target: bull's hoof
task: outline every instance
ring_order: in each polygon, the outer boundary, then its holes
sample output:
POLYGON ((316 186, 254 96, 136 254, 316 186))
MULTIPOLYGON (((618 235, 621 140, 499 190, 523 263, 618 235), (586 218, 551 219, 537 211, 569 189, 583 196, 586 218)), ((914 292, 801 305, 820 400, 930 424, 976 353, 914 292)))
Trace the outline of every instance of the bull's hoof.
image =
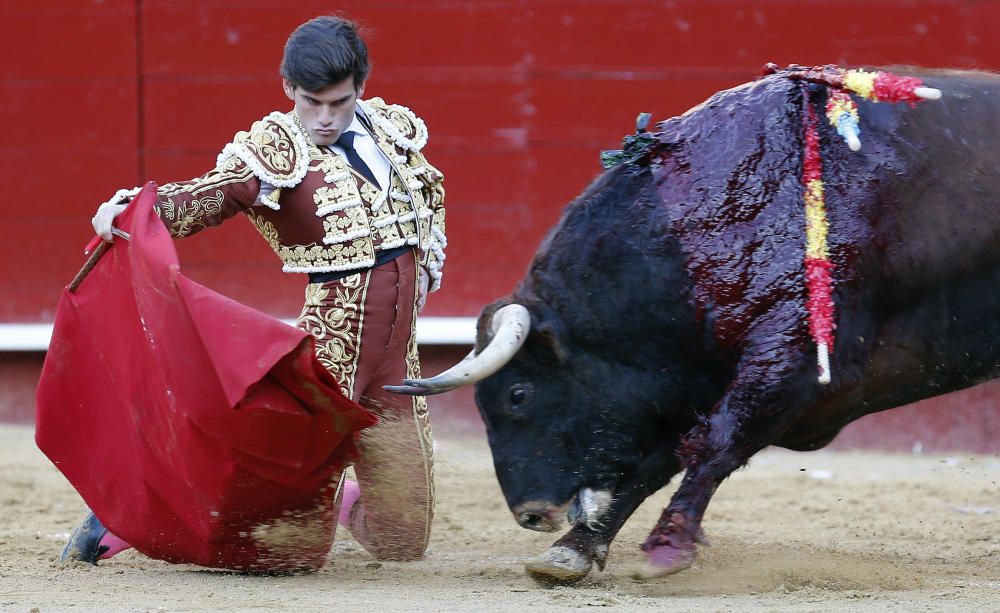
POLYGON ((584 578, 590 571, 592 567, 592 562, 590 558, 568 547, 562 546, 555 546, 550 548, 541 555, 525 564, 526 571, 534 579, 540 583, 547 585, 572 584, 584 578))
POLYGON ((696 550, 694 546, 675 547, 670 545, 652 548, 648 553, 648 557, 645 564, 632 569, 631 576, 636 579, 651 579, 664 577, 679 572, 688 568, 692 565, 696 557, 696 550))

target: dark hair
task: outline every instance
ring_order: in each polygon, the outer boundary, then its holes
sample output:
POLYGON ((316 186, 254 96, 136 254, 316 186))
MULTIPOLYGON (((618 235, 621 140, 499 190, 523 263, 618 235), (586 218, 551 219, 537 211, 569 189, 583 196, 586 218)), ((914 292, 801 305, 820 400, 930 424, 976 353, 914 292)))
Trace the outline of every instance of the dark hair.
POLYGON ((367 47, 360 34, 357 25, 352 21, 336 16, 321 16, 304 23, 294 30, 287 40, 281 65, 281 76, 288 80, 293 87, 300 87, 308 91, 317 91, 340 82, 352 75, 355 89, 359 88, 368 76, 370 69, 367 47))

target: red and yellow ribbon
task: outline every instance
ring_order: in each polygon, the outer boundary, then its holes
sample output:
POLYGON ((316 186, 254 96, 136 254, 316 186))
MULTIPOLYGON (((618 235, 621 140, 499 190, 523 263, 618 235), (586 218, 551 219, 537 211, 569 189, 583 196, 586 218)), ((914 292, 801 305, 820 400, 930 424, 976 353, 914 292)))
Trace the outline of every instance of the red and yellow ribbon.
POLYGON ((831 277, 832 265, 829 259, 827 240, 828 225, 825 207, 821 159, 816 115, 806 95, 804 105, 806 110, 804 120, 805 147, 803 163, 803 179, 806 226, 806 243, 805 264, 808 295, 807 302, 810 332, 818 348, 819 383, 825 384, 830 382, 829 352, 833 345, 835 327, 831 277))
POLYGON ((873 102, 889 102, 894 103, 907 102, 912 105, 923 99, 918 94, 918 88, 924 86, 919 78, 913 77, 898 76, 891 73, 880 71, 870 72, 860 69, 844 70, 844 87, 849 90, 873 102))
MULTIPOLYGON (((835 323, 832 293, 832 264, 829 258, 827 241, 828 227, 822 178, 822 164, 816 113, 810 103, 808 88, 803 87, 805 109, 803 118, 804 130, 803 180, 806 227, 806 249, 804 261, 808 296, 807 301, 810 333, 817 346, 818 379, 821 384, 829 383, 831 378, 829 356, 833 348, 835 323)), ((809 68, 794 65, 783 71, 772 64, 765 67, 765 74, 783 72, 788 78, 825 85, 828 93, 826 117, 854 152, 861 149, 858 107, 848 92, 852 92, 873 102, 908 103, 912 106, 922 100, 941 98, 941 91, 924 86, 920 78, 899 76, 884 71, 845 70, 836 66, 820 66, 809 68)))
MULTIPOLYGON (((803 173, 804 202, 806 225, 806 248, 804 260, 806 278, 808 321, 810 333, 817 346, 818 380, 822 385, 831 381, 829 355, 834 345, 834 306, 832 296, 832 266, 827 245, 828 223, 826 214, 817 116, 810 102, 809 88, 803 85, 803 113, 804 140, 803 173)), ((764 66, 763 75, 779 74, 793 80, 825 86, 827 90, 826 118, 853 151, 861 150, 858 106, 849 94, 853 93, 874 102, 908 103, 913 107, 918 101, 939 99, 942 91, 924 85, 920 78, 895 75, 884 71, 847 70, 834 65, 808 67, 791 65, 783 69, 774 64, 764 66)))

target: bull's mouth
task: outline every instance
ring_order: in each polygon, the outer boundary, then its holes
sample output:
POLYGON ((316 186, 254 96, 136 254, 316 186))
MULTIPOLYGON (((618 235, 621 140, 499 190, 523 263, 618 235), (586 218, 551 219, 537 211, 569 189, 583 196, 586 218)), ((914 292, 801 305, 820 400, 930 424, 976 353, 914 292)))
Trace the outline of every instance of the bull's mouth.
POLYGON ((518 524, 524 528, 544 532, 552 532, 561 529, 565 518, 570 525, 583 524, 592 529, 600 528, 603 516, 609 508, 612 500, 612 492, 608 490, 596 490, 589 488, 582 488, 567 502, 558 506, 546 501, 533 501, 524 503, 512 510, 518 524))

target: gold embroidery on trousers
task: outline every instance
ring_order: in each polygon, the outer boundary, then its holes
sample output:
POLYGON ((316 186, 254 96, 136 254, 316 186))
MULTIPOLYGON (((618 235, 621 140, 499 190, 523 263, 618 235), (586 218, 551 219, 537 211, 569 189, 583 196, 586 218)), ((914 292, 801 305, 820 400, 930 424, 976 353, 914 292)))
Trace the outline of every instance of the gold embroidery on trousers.
POLYGON ((365 301, 370 276, 366 274, 353 274, 332 284, 309 284, 306 288, 305 302, 302 312, 297 321, 297 326, 316 338, 316 353, 321 364, 335 377, 343 395, 352 399, 359 357, 361 326, 354 330, 354 322, 363 322, 365 301))
MULTIPOLYGON (((428 488, 426 514, 426 524, 429 528, 432 522, 434 511, 433 442, 426 398, 422 396, 413 396, 413 414, 417 429, 424 461, 426 483, 428 488)), ((416 304, 419 293, 421 271, 414 253, 415 269, 415 278, 413 300, 414 307, 406 360, 408 378, 419 379, 421 374, 416 338, 416 321, 417 317, 416 304)), ((425 549, 431 531, 427 529, 426 533, 425 549)))

